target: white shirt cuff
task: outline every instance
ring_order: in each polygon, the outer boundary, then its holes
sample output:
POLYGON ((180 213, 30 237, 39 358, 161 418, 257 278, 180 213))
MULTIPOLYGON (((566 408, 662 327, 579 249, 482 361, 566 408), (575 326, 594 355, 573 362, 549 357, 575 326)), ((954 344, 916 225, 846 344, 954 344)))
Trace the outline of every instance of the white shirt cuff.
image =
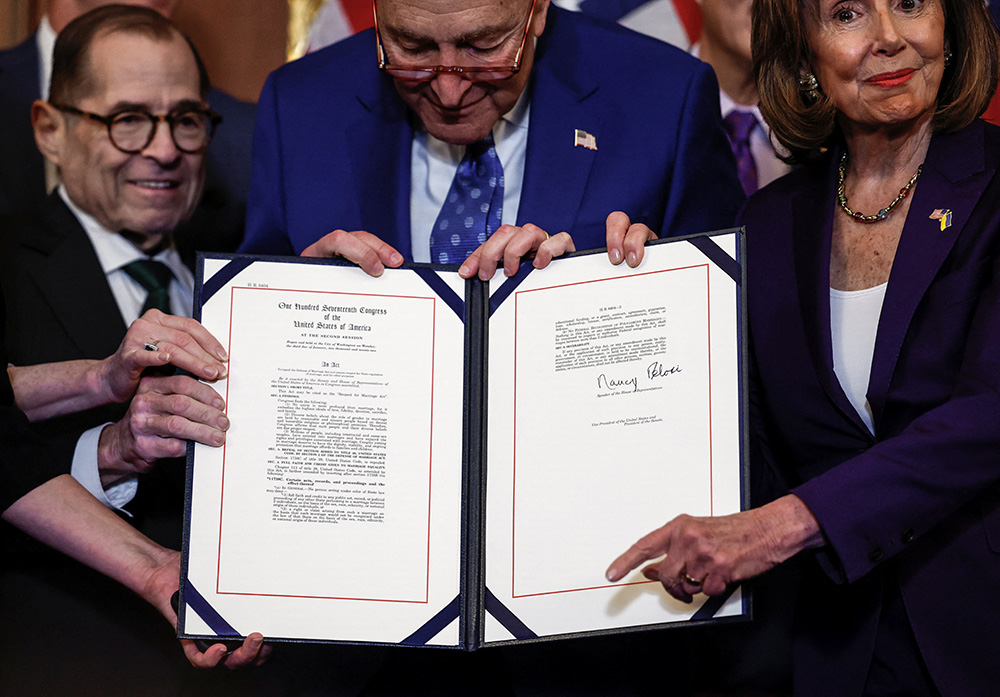
POLYGON ((97 457, 100 434, 109 423, 86 430, 77 441, 71 467, 71 476, 107 507, 119 510, 127 515, 131 515, 122 508, 132 500, 137 490, 137 477, 133 475, 118 482, 105 489, 101 483, 97 457))

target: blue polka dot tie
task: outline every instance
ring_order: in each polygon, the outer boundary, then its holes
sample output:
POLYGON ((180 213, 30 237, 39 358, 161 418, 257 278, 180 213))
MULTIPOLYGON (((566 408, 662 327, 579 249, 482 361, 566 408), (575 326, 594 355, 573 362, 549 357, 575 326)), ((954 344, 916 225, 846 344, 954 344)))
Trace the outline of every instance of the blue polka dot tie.
POLYGON ((491 133, 488 138, 468 145, 430 236, 430 258, 433 263, 450 264, 460 264, 501 225, 504 183, 502 167, 498 158, 491 133))
POLYGON ((723 123, 730 141, 730 145, 737 162, 737 173, 746 195, 750 195, 758 189, 758 176, 756 164, 750 146, 750 135, 757 124, 756 117, 748 111, 734 110, 724 118, 723 123))

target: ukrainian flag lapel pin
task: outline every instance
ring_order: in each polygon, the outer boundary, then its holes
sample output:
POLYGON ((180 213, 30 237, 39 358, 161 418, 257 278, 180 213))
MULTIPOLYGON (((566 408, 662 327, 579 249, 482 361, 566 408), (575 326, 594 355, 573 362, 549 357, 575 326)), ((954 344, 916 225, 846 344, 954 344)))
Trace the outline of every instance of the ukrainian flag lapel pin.
POLYGON ((952 225, 952 211, 949 209, 936 209, 930 214, 929 219, 938 220, 940 221, 940 228, 942 232, 952 225))

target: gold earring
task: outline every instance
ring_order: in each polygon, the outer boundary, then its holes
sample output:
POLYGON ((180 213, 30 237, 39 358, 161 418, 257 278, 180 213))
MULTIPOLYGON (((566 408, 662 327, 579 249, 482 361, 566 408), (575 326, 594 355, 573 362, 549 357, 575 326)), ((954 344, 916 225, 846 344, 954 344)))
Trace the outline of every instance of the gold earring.
POLYGON ((820 99, 821 95, 819 84, 814 74, 810 72, 806 72, 799 75, 799 89, 808 104, 812 104, 816 102, 820 99))

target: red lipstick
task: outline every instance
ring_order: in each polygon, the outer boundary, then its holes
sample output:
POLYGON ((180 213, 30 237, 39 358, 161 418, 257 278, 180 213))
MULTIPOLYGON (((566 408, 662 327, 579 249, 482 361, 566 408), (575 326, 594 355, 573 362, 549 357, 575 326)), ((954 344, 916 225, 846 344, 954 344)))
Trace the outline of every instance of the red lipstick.
POLYGON ((890 88, 899 86, 907 82, 914 74, 915 70, 910 68, 900 70, 878 74, 867 79, 866 82, 874 86, 884 88, 890 88))

